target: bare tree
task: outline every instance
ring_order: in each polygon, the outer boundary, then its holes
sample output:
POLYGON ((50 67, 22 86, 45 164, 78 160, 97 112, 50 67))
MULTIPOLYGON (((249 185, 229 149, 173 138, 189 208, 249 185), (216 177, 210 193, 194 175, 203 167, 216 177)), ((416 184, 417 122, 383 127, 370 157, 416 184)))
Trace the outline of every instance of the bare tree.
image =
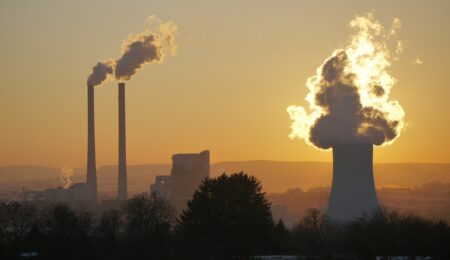
POLYGON ((7 244, 10 249, 16 254, 20 253, 24 248, 24 243, 26 238, 36 221, 36 211, 35 207, 31 206, 27 202, 21 203, 13 201, 6 203, 0 204, 0 236, 7 244))

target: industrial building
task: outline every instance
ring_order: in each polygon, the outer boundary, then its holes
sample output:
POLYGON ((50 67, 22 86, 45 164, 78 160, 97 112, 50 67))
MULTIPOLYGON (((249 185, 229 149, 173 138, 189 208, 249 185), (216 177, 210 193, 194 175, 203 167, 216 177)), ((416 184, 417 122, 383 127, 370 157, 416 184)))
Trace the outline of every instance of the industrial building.
MULTIPOLYGON (((98 202, 96 157, 95 132, 94 105, 94 85, 87 85, 87 117, 88 121, 87 128, 87 156, 86 179, 86 183, 76 183, 67 188, 59 187, 47 189, 43 191, 24 192, 25 200, 65 203, 75 206, 83 205, 86 208, 95 208, 98 202)), ((117 199, 105 201, 105 206, 118 208, 127 197, 127 177, 126 154, 125 121, 125 83, 118 83, 118 90, 119 143, 118 166, 118 186, 117 199)))
POLYGON ((156 176, 155 183, 150 186, 150 192, 158 195, 170 201, 171 204, 180 212, 185 207, 187 202, 192 196, 201 183, 203 179, 210 177, 210 152, 206 150, 198 154, 176 154, 172 156, 172 167, 171 174, 169 175, 156 176))

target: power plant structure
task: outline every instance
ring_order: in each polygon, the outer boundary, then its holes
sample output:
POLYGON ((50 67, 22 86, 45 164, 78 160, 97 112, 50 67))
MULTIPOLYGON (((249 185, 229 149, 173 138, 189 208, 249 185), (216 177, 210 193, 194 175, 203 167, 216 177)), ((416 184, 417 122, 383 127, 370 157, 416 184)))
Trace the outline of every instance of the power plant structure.
POLYGON ((210 152, 206 150, 196 154, 174 154, 172 157, 172 169, 170 175, 164 175, 156 176, 155 183, 150 186, 150 193, 154 193, 170 201, 170 202, 177 210, 179 214, 186 206, 187 201, 192 198, 193 193, 197 190, 203 179, 210 177, 210 152))
POLYGON ((337 144, 333 145, 333 176, 332 185, 328 207, 328 215, 331 219, 339 221, 348 221, 365 214, 370 214, 378 209, 378 202, 374 183, 373 168, 373 144, 355 143, 353 144, 337 144))
POLYGON ((119 117, 118 121, 119 133, 119 143, 118 166, 118 195, 117 200, 127 200, 127 176, 126 153, 126 143, 125 120, 125 83, 118 83, 118 113, 119 117))
POLYGON ((94 85, 88 85, 87 89, 88 91, 87 95, 88 115, 88 139, 87 164, 86 191, 89 197, 92 202, 97 202, 97 182, 96 165, 95 142, 95 131, 94 108, 94 85))
MULTIPOLYGON (((86 183, 85 188, 86 196, 91 202, 96 203, 97 201, 97 180, 95 146, 95 131, 94 108, 94 85, 88 85, 88 93, 87 97, 88 101, 88 142, 86 183)), ((118 187, 117 200, 127 200, 127 177, 126 154, 125 105, 125 83, 118 83, 118 128, 119 136, 118 173, 118 187)))
MULTIPOLYGON (((186 202, 190 199, 202 180, 210 176, 210 152, 206 150, 196 154, 175 154, 172 158, 172 167, 171 174, 167 176, 157 176, 155 182, 151 187, 151 192, 155 192, 169 200, 180 211, 186 206, 186 202)), ((87 84, 87 111, 88 117, 87 132, 87 156, 86 179, 86 183, 76 183, 69 187, 48 189, 37 194, 46 201, 59 202, 65 202, 75 205, 79 205, 96 206, 98 199, 95 133, 95 110, 94 93, 95 85, 87 84)), ((125 96, 125 83, 118 83, 118 175, 117 198, 112 200, 104 200, 102 204, 112 207, 120 207, 124 200, 128 198, 127 183, 126 140, 125 96)))

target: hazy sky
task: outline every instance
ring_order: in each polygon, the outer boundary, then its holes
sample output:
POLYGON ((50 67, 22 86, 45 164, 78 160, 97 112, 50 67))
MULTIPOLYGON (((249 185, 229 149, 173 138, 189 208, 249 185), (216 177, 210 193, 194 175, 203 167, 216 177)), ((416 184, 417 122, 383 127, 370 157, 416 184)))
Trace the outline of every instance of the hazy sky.
MULTIPOLYGON (((288 139, 290 120, 285 108, 290 105, 306 105, 306 79, 314 74, 317 67, 337 48, 345 46, 350 37, 349 20, 373 10, 376 17, 387 26, 395 16, 402 21, 399 37, 404 43, 404 52, 390 70, 398 80, 391 93, 391 99, 398 100, 406 111, 407 129, 393 145, 375 149, 375 162, 450 162, 450 90, 449 85, 450 51, 450 1, 290 1, 35 1, 1 0, 0 5, 0 121, 0 165, 26 164, 84 166, 86 159, 86 79, 93 65, 100 60, 119 57, 122 40, 130 34, 142 32, 148 25, 144 22, 148 16, 155 14, 165 21, 172 20, 180 28, 176 40, 179 46, 178 56, 168 58, 161 64, 149 64, 127 83, 127 159, 130 164, 169 162, 173 153, 211 151, 212 161, 265 159, 294 161, 331 161, 331 153, 323 152, 306 145, 303 140, 288 139), (422 65, 411 64, 416 57, 423 61, 422 65)), ((111 82, 96 88, 96 142, 98 166, 117 162, 117 82, 111 82)))

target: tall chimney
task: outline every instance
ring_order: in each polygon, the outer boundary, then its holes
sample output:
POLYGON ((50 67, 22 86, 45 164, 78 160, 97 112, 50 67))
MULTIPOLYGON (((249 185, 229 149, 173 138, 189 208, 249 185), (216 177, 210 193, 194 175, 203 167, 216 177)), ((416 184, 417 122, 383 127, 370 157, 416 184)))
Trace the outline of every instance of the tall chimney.
POLYGON ((374 182, 373 171, 373 144, 338 144, 333 146, 333 179, 328 208, 328 214, 331 219, 337 220, 348 221, 365 214, 370 214, 378 209, 378 204, 374 182))
POLYGON ((97 202, 97 184, 96 167, 95 144, 95 137, 94 114, 94 85, 88 85, 88 118, 88 141, 87 164, 87 184, 86 184, 89 194, 89 196, 93 202, 97 202))
POLYGON ((118 199, 123 200, 127 199, 127 179, 126 156, 126 144, 125 121, 125 83, 118 83, 118 101, 119 123, 119 147, 118 170, 118 199))

